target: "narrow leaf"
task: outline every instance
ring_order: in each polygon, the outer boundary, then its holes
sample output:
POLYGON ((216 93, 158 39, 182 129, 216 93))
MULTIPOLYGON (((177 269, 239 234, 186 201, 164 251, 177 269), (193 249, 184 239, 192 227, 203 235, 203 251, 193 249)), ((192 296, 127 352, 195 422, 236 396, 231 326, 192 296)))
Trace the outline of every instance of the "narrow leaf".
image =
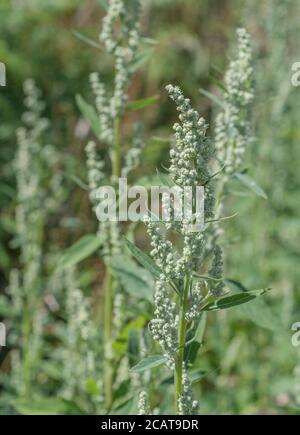
POLYGON ((161 270, 154 262, 151 258, 132 243, 127 239, 125 237, 125 241, 128 248, 131 252, 132 254, 142 266, 144 266, 155 278, 159 278, 162 272, 161 270))
POLYGON ((222 298, 203 307, 202 310, 205 311, 213 311, 231 308, 232 307, 244 304, 254 299, 258 296, 262 295, 268 290, 266 289, 261 289, 259 290, 254 290, 246 292, 240 293, 222 298))
POLYGON ((102 48, 100 44, 99 44, 95 41, 78 31, 76 30, 72 30, 72 32, 76 38, 77 38, 81 41, 88 45, 92 46, 94 48, 100 49, 102 48))
POLYGON ((167 357, 160 355, 152 355, 142 360, 129 371, 137 373, 150 369, 157 367, 163 364, 167 361, 167 357))
POLYGON ((128 104, 127 108, 131 111, 135 111, 140 110, 150 105, 151 105, 157 101, 158 101, 159 97, 160 96, 156 95, 154 96, 134 101, 128 104))
POLYGON ((265 199, 267 199, 267 196, 263 189, 253 180, 253 178, 246 174, 236 173, 233 175, 245 186, 257 195, 265 199))
POLYGON ((153 50, 151 47, 150 49, 148 49, 144 50, 137 55, 135 59, 129 66, 129 71, 132 75, 134 73, 144 65, 150 58, 152 56, 153 50))
POLYGON ((118 255, 113 258, 111 264, 112 268, 115 272, 120 280, 122 285, 127 292, 138 298, 150 301, 151 303, 153 300, 153 291, 154 283, 152 275, 145 269, 138 266, 135 262, 123 255, 118 255))
POLYGON ((78 94, 77 93, 76 98, 77 105, 85 119, 90 125, 96 135, 99 136, 101 130, 100 127, 99 118, 96 111, 93 106, 86 102, 82 96, 78 94))
POLYGON ((75 265, 89 256, 101 247, 102 241, 100 237, 96 235, 91 234, 87 234, 69 248, 64 254, 61 258, 57 270, 60 271, 75 265))
POLYGON ((223 104, 222 100, 215 95, 210 92, 207 91, 203 89, 200 89, 200 93, 202 94, 208 98, 216 104, 222 108, 224 108, 224 104, 223 104))

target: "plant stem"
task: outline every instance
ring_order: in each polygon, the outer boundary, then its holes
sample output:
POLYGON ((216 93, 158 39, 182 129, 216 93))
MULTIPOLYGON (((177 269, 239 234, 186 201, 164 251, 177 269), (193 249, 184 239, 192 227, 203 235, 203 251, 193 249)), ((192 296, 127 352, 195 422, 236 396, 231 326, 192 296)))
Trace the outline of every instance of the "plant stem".
MULTIPOLYGON (((109 260, 106 265, 106 281, 104 297, 104 344, 105 348, 104 363, 105 406, 107 411, 111 410, 113 399, 113 354, 112 345, 113 323, 113 297, 114 277, 109 260)), ((114 147, 112 157, 112 170, 113 184, 121 173, 121 152, 120 129, 120 119, 117 117, 114 124, 114 147)))
POLYGON ((183 294, 181 300, 181 305, 179 323, 178 337, 178 341, 179 347, 177 357, 175 377, 175 406, 176 414, 179 414, 179 400, 182 394, 183 387, 182 383, 182 379, 184 362, 184 354, 186 339, 187 326, 187 322, 185 318, 187 308, 189 292, 190 283, 190 279, 186 277, 185 282, 183 294))

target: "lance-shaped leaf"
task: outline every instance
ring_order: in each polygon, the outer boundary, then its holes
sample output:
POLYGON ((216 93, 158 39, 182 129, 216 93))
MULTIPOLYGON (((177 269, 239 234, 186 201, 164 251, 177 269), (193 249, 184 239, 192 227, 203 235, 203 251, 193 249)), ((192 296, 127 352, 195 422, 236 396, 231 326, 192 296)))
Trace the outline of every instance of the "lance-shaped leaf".
POLYGON ((128 69, 131 74, 135 73, 140 68, 149 60, 153 53, 153 49, 151 48, 147 48, 149 49, 145 49, 139 53, 138 54, 135 59, 135 60, 132 61, 129 66, 128 69))
POLYGON ((267 199, 267 195, 264 191, 253 179, 253 178, 246 174, 236 173, 233 175, 245 186, 257 195, 265 199, 267 199))
POLYGON ((125 241, 128 248, 132 254, 142 266, 146 268, 155 278, 159 278, 162 272, 161 270, 154 262, 151 258, 132 243, 127 239, 125 237, 125 241))
POLYGON ((101 130, 100 125, 99 118, 96 111, 94 107, 85 101, 83 97, 77 93, 76 98, 77 105, 85 119, 90 125, 97 137, 100 135, 101 130))
POLYGON ((92 254, 98 249, 99 249, 102 243, 102 239, 98 236, 93 234, 87 234, 71 246, 62 256, 59 262, 57 269, 59 271, 63 270, 70 267, 74 266, 78 263, 86 258, 92 254))
POLYGON ((72 32, 76 38, 77 38, 81 41, 88 45, 89 45, 94 48, 100 49, 102 48, 99 43, 95 41, 78 31, 76 30, 72 30, 72 32))
POLYGON ((215 95, 210 92, 207 91, 203 89, 200 89, 200 93, 207 97, 208 98, 216 104, 223 109, 224 109, 224 104, 222 100, 215 95))
POLYGON ((117 255, 112 259, 111 266, 114 271, 117 275, 126 292, 140 299, 147 300, 151 302, 153 301, 153 293, 154 281, 152 275, 145 269, 138 266, 135 262, 123 255, 117 255))
POLYGON ((152 355, 142 360, 136 365, 129 370, 132 372, 138 373, 140 372, 157 367, 163 364, 167 361, 167 357, 160 355, 152 355))
POLYGON ((226 309, 236 306, 244 304, 254 299, 259 296, 263 295, 269 289, 259 289, 257 290, 253 290, 228 296, 221 298, 214 302, 208 304, 201 309, 204 311, 214 311, 226 309))
POLYGON ((140 110, 148 106, 154 104, 157 100, 158 102, 159 96, 157 95, 150 97, 134 101, 128 104, 127 108, 131 111, 135 111, 140 110))

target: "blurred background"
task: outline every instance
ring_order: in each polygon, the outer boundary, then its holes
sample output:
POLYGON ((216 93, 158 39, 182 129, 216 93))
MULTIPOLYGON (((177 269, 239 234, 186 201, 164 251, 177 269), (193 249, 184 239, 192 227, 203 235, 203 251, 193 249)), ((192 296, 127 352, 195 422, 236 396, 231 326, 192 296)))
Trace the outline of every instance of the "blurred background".
MULTIPOLYGON (((211 315, 197 364, 203 375, 196 387, 201 403, 201 413, 216 414, 291 414, 300 412, 300 348, 292 345, 292 324, 300 320, 300 266, 300 221, 299 217, 300 161, 300 89, 291 85, 291 65, 300 60, 300 3, 296 0, 145 0, 142 17, 142 33, 156 42, 149 45, 149 59, 136 74, 129 91, 131 101, 159 94, 159 102, 146 108, 141 115, 145 123, 146 147, 142 166, 138 171, 139 178, 149 176, 168 161, 169 140, 172 125, 176 118, 176 111, 167 98, 164 88, 167 83, 178 84, 213 128, 218 108, 211 99, 201 94, 200 89, 219 95, 219 83, 234 52, 236 27, 243 26, 251 33, 255 59, 254 63, 256 94, 253 117, 255 141, 247 156, 245 168, 267 194, 267 200, 237 186, 226 211, 227 215, 238 213, 235 218, 224 222, 226 237, 226 276, 241 283, 247 288, 272 288, 263 301, 255 301, 246 306, 211 315)), ((111 72, 110 64, 105 55, 85 42, 83 35, 97 42, 106 3, 98 0, 0 0, 0 59, 7 67, 7 86, 0 88, 1 121, 0 126, 0 159, 1 169, 0 192, 0 319, 7 325, 8 343, 0 351, 0 413, 33 412, 18 390, 14 369, 13 350, 19 347, 16 323, 8 290, 12 271, 20 268, 20 245, 16 237, 15 211, 17 200, 17 188, 14 161, 17 149, 16 130, 21 126, 24 109, 23 81, 32 77, 41 90, 45 104, 45 115, 50 122, 45 141, 56 155, 52 170, 59 178, 60 199, 54 211, 48 215, 43 243, 43 333, 34 378, 34 396, 54 400, 43 405, 49 410, 58 406, 54 399, 64 397, 62 412, 97 412, 98 385, 92 377, 75 399, 63 374, 67 364, 65 336, 67 318, 65 304, 65 285, 62 277, 54 273, 61 254, 84 234, 95 232, 97 227, 86 190, 81 185, 86 182, 85 146, 91 133, 76 104, 75 96, 80 93, 87 101, 93 102, 88 77, 95 70, 109 83, 111 72)), ((99 315, 102 299, 103 264, 95 254, 79 264, 76 278, 83 294, 92 299, 95 318, 101 322, 99 315)), ((129 397, 128 388, 121 383, 116 409, 124 412, 122 397, 129 397)), ((120 343, 120 355, 127 352, 128 327, 120 343)), ((124 120, 124 135, 137 115, 133 113, 124 120)), ((143 229, 138 229, 139 244, 148 247, 143 229)), ((154 402, 168 382, 161 376, 161 390, 153 392, 154 402)), ((130 322, 138 320, 133 313, 130 322)))

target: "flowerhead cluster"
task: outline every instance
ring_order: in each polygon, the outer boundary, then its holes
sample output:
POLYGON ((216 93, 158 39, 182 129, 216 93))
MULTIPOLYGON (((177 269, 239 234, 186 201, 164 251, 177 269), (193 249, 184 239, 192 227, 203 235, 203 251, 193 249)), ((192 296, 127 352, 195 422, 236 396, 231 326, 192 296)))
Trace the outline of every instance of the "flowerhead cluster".
POLYGON ((150 321, 149 329, 152 336, 160 345, 167 359, 167 363, 170 369, 174 369, 175 367, 176 352, 178 345, 178 339, 177 335, 178 327, 178 317, 176 304, 172 301, 170 292, 167 285, 164 275, 163 274, 156 283, 156 287, 154 299, 155 310, 154 312, 155 318, 150 321))
POLYGON ((89 141, 86 147, 86 152, 87 160, 86 160, 88 172, 88 179, 90 195, 90 199, 93 204, 97 203, 96 202, 96 193, 99 186, 104 177, 103 168, 104 170, 104 163, 97 155, 96 149, 96 145, 94 141, 89 141))
POLYGON ((102 31, 100 35, 100 41, 104 44, 106 51, 114 57, 115 69, 115 75, 112 95, 107 91, 98 74, 96 73, 91 74, 90 78, 92 87, 96 100, 96 105, 99 117, 101 128, 100 138, 107 144, 112 145, 114 136, 114 120, 122 115, 128 101, 127 90, 132 74, 131 65, 135 59, 140 42, 139 29, 140 0, 133 0, 130 5, 125 4, 125 0, 109 0, 107 14, 103 20, 103 24, 102 31))
POLYGON ((224 109, 218 116, 216 121, 215 138, 215 143, 218 159, 221 164, 225 164, 225 172, 229 175, 238 170, 242 163, 243 156, 248 145, 253 139, 249 122, 249 109, 254 98, 252 56, 252 51, 250 43, 250 37, 245 29, 237 29, 238 45, 238 53, 236 59, 231 61, 227 72, 225 76, 225 83, 226 91, 224 94, 224 109))
POLYGON ((180 415, 197 415, 199 411, 199 403, 198 401, 193 399, 193 394, 192 385, 187 374, 186 368, 184 366, 183 371, 182 381, 183 387, 183 391, 181 396, 179 399, 179 411, 180 415))
POLYGON ((142 391, 139 395, 138 407, 139 411, 139 415, 150 415, 150 407, 148 401, 148 394, 144 391, 142 391))
POLYGON ((129 174, 133 171, 140 165, 142 158, 142 154, 145 147, 144 134, 144 127, 142 123, 136 123, 133 133, 132 146, 128 150, 125 159, 124 165, 122 169, 122 177, 127 178, 129 174))
MULTIPOLYGON (((190 280, 192 273, 202 267, 206 248, 205 228, 197 232, 189 232, 189 226, 193 221, 193 213, 190 218, 183 217, 179 222, 168 222, 163 230, 160 223, 153 221, 150 216, 146 219, 147 231, 150 237, 151 250, 150 254, 162 272, 156 284, 155 301, 155 317, 150 323, 150 331, 154 339, 158 341, 166 357, 170 368, 174 368, 176 364, 176 358, 178 346, 178 335, 179 313, 178 305, 173 301, 172 289, 183 289, 186 279, 190 280), (181 250, 177 249, 174 244, 168 236, 168 230, 174 230, 181 239, 181 250)), ((190 186, 195 189, 199 185, 205 187, 205 218, 214 216, 214 191, 210 184, 210 160, 213 154, 212 144, 206 138, 207 124, 192 107, 189 100, 184 96, 179 88, 169 85, 167 89, 170 96, 175 102, 180 113, 179 117, 180 123, 176 123, 174 127, 175 133, 175 144, 170 152, 170 174, 173 181, 180 188, 190 186)), ((185 315, 186 321, 193 321, 201 315, 200 306, 204 296, 208 291, 206 284, 193 283, 190 287, 188 305, 185 315)), ((214 273, 220 272, 216 269, 217 263, 214 268, 214 273)))

